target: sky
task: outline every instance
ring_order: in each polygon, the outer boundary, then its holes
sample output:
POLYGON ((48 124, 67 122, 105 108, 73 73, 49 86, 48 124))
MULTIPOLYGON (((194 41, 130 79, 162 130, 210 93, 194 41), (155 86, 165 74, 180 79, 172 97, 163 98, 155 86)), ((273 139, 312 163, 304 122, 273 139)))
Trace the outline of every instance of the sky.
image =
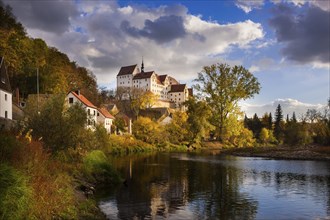
POLYGON ((207 1, 192 0, 176 1, 172 0, 162 1, 153 0, 137 1, 48 0, 2 0, 13 8, 13 13, 24 26, 31 37, 44 39, 49 45, 54 46, 68 55, 70 59, 89 69, 96 75, 99 87, 116 88, 116 76, 121 66, 136 64, 140 65, 143 56, 145 71, 153 70, 159 74, 168 74, 191 87, 198 73, 202 71, 203 66, 219 63, 226 63, 230 65, 242 65, 257 77, 262 87, 259 93, 254 98, 241 102, 242 109, 251 117, 256 112, 260 117, 266 112, 274 113, 277 105, 281 104, 284 114, 291 114, 294 110, 298 117, 309 109, 322 109, 330 96, 330 0, 227 0, 207 1))

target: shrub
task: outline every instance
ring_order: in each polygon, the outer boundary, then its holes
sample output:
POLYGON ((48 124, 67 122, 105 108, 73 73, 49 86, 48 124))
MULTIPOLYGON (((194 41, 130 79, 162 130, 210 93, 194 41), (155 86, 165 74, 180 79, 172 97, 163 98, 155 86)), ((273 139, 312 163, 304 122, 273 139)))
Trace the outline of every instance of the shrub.
POLYGON ((19 140, 18 142, 15 137, 11 135, 7 134, 0 134, 0 163, 3 162, 8 162, 15 154, 20 146, 19 140))
POLYGON ((144 117, 139 117, 133 124, 133 135, 138 139, 148 143, 153 144, 160 143, 164 141, 164 137, 162 129, 157 122, 152 121, 150 118, 144 117))
POLYGON ((114 154, 118 155, 143 152, 148 152, 153 151, 158 149, 153 145, 147 143, 140 140, 135 139, 133 136, 127 135, 117 136, 115 135, 111 135, 109 139, 109 144, 107 148, 105 149, 105 153, 110 154, 114 154))
POLYGON ((8 220, 15 219, 24 219, 28 215, 31 204, 32 189, 28 185, 28 180, 26 176, 12 167, 4 164, 0 164, 0 208, 0 219, 4 219, 8 220))
POLYGON ((89 153, 85 156, 83 160, 84 168, 85 173, 90 180, 99 183, 110 183, 115 184, 119 183, 121 179, 118 173, 113 169, 111 165, 108 161, 107 158, 103 152, 99 150, 94 150, 89 153))

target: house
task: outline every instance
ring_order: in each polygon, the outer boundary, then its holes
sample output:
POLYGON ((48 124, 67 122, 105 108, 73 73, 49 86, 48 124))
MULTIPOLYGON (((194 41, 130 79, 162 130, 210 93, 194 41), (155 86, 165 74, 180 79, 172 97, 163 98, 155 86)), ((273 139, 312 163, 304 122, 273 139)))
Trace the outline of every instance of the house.
POLYGON ((78 103, 86 110, 87 114, 87 128, 94 130, 97 123, 103 125, 109 135, 111 132, 111 127, 112 123, 115 118, 110 114, 106 108, 102 107, 103 108, 98 108, 85 97, 85 96, 80 93, 80 90, 75 90, 77 91, 72 91, 67 94, 66 100, 69 106, 78 103))
POLYGON ((111 133, 111 129, 112 123, 115 118, 109 113, 107 109, 103 107, 104 108, 99 108, 97 114, 97 122, 105 127, 106 130, 109 135, 111 133))
MULTIPOLYGON (((174 108, 180 108, 185 101, 189 98, 189 90, 185 84, 180 84, 177 80, 172 77, 168 75, 158 75, 155 71, 151 71, 145 72, 143 63, 142 61, 141 72, 136 63, 135 65, 121 67, 117 76, 117 91, 119 87, 131 89, 140 89, 144 91, 149 91, 158 96, 158 102, 154 107, 167 107, 174 106, 174 108)), ((128 94, 122 97, 128 100, 128 94)))
POLYGON ((77 91, 72 91, 68 93, 66 99, 69 106, 73 105, 77 103, 81 104, 84 109, 86 110, 88 119, 87 120, 87 128, 94 129, 97 122, 97 116, 98 108, 93 104, 84 96, 80 93, 80 90, 75 90, 77 91))
POLYGON ((2 118, 12 120, 12 92, 6 67, 5 66, 5 62, 3 57, 0 57, 0 118, 2 118))

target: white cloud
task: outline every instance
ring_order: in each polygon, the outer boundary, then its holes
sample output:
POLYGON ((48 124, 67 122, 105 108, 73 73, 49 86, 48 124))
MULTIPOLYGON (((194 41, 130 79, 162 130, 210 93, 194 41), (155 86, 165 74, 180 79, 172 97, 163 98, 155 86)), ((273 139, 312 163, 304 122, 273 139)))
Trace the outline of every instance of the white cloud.
POLYGON ((285 3, 290 3, 296 6, 300 7, 306 4, 310 5, 311 6, 318 7, 325 11, 330 11, 330 1, 328 0, 271 0, 274 4, 285 3))
POLYGON ((140 63, 143 55, 146 70, 154 70, 161 74, 170 74, 182 81, 187 81, 195 78, 204 65, 208 65, 219 62, 236 63, 241 61, 229 60, 225 58, 227 54, 233 47, 242 49, 252 45, 255 40, 262 40, 264 36, 262 25, 249 20, 234 23, 222 24, 212 21, 203 20, 200 16, 196 16, 188 13, 187 8, 181 5, 167 6, 161 6, 157 8, 148 8, 136 5, 129 5, 121 8, 114 2, 97 2, 100 4, 91 3, 87 1, 77 2, 77 7, 81 16, 77 16, 70 19, 71 29, 63 33, 60 37, 53 33, 38 29, 27 29, 28 33, 34 37, 41 37, 49 44, 58 48, 80 64, 90 69, 95 73, 100 84, 110 84, 114 81, 121 66, 140 63), (175 21, 181 22, 184 28, 181 35, 171 35, 160 43, 157 39, 157 26, 151 26, 155 23, 160 21, 163 26, 167 17, 182 18, 175 21), (122 27, 123 22, 127 22, 133 30, 131 35, 124 31, 122 27), (133 35, 143 33, 149 30, 148 35, 133 35), (74 28, 80 28, 83 32, 76 32, 74 28))
POLYGON ((254 9, 260 9, 264 4, 264 0, 252 0, 254 1, 248 0, 236 0, 236 2, 235 3, 238 8, 242 9, 245 13, 249 13, 250 12, 254 9))
POLYGON ((291 118, 293 111, 299 119, 301 115, 306 113, 308 109, 315 109, 319 111, 322 111, 325 107, 325 105, 320 104, 316 104, 304 103, 294 99, 287 98, 285 99, 276 99, 276 100, 266 104, 258 105, 254 104, 250 104, 247 102, 243 102, 241 103, 242 109, 247 115, 248 117, 252 117, 256 112, 259 117, 261 117, 264 113, 268 112, 267 113, 271 112, 273 116, 275 115, 275 111, 278 104, 280 104, 282 109, 283 115, 285 116, 288 114, 291 118))

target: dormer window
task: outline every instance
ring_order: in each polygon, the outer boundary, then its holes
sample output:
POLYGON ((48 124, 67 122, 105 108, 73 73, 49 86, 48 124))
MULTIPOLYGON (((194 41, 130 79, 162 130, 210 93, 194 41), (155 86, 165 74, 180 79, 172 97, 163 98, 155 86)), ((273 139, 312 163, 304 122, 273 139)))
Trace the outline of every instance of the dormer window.
POLYGON ((1 78, 1 82, 5 84, 6 84, 6 79, 4 75, 2 75, 1 78))

